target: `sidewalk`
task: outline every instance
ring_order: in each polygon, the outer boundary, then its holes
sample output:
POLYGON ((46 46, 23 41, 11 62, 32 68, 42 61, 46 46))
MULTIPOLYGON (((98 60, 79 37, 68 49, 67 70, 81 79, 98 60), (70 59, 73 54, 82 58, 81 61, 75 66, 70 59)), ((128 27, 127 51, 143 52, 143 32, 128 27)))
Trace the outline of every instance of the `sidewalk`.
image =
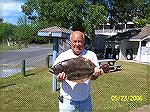
POLYGON ((128 111, 131 112, 150 112, 150 105, 145 105, 143 106, 138 108, 134 110, 128 111))

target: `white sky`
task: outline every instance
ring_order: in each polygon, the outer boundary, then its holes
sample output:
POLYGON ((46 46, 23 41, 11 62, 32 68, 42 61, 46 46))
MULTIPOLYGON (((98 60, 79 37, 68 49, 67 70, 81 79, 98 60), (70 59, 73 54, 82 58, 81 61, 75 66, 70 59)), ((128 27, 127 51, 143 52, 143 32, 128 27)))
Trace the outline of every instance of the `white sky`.
POLYGON ((23 15, 21 7, 21 5, 22 5, 26 2, 23 0, 4 0, 6 1, 2 0, 4 1, 0 1, 0 6, 2 10, 0 10, 0 17, 4 19, 4 21, 9 23, 16 24, 18 20, 18 18, 22 16, 23 15))

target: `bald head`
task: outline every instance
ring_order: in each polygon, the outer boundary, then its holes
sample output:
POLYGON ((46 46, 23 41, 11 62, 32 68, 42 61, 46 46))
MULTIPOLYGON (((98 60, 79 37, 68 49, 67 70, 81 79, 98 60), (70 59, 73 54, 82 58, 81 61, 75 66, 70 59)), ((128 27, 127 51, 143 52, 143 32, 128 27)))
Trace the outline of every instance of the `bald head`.
POLYGON ((84 34, 81 32, 79 31, 75 31, 71 33, 70 38, 70 46, 72 50, 75 55, 79 55, 82 51, 84 48, 84 34))
POLYGON ((84 40, 84 34, 80 31, 76 31, 72 32, 70 36, 70 40, 76 36, 80 36, 78 37, 82 38, 83 42, 84 40))

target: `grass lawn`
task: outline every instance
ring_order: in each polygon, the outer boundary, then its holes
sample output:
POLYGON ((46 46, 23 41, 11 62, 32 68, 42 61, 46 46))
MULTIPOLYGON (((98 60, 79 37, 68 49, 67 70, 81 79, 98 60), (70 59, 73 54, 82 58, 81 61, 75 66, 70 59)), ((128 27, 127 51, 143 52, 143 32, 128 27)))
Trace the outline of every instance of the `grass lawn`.
POLYGON ((17 46, 13 46, 15 45, 8 46, 4 44, 0 44, 0 51, 9 50, 14 50, 18 49, 17 46))
MULTIPOLYGON (((19 49, 17 46, 14 45, 8 46, 5 44, 0 44, 0 51, 14 50, 15 50, 19 49)), ((49 47, 53 45, 51 44, 37 44, 38 47, 39 45, 45 47, 49 47)), ((20 48, 21 49, 26 47, 25 46, 24 44, 20 46, 20 48)))
MULTIPOLYGON (((91 82, 91 86, 92 84, 91 90, 93 106, 93 112, 127 112, 136 108, 141 107, 144 105, 146 105, 150 104, 150 65, 146 65, 128 62, 117 62, 122 65, 122 70, 120 71, 112 72, 106 75, 105 74, 101 76, 96 80, 91 82)), ((1 99, 0 106, 0 110, 6 112, 13 112, 11 111, 20 112, 58 112, 58 102, 57 98, 59 94, 59 90, 54 94, 51 90, 51 75, 48 71, 47 69, 42 68, 38 68, 37 70, 27 72, 28 76, 24 77, 22 75, 18 74, 5 78, 0 78, 0 96, 1 94, 0 101, 1 99)))

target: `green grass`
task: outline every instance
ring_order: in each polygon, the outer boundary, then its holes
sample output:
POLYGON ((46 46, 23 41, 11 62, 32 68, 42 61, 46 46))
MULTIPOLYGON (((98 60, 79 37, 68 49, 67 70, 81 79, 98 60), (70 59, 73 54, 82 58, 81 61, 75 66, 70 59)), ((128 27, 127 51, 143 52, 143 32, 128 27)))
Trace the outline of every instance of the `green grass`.
MULTIPOLYGON (((15 50, 19 49, 18 46, 14 45, 9 46, 5 44, 0 44, 0 51, 14 50, 15 50)), ((38 44, 44 47, 48 47, 52 46, 52 44, 38 44)), ((23 48, 25 48, 25 45, 23 43, 20 47, 21 50, 23 48)))
MULTIPOLYGON (((100 76, 97 80, 93 81, 92 80, 91 87, 92 100, 93 108, 93 112, 127 112, 141 106, 145 105, 150 104, 150 92, 149 94, 150 80, 149 76, 150 74, 150 66, 141 64, 125 62, 119 62, 122 66, 122 70, 120 71, 112 72, 108 74, 100 76), (119 100, 117 101, 113 101, 111 100, 111 96, 116 96, 114 95, 121 96, 126 96, 135 95, 142 96, 142 100, 140 101, 123 101, 119 100)), ((1 97, 0 98, 1 102, 0 103, 0 107, 1 111, 8 112, 13 112, 11 111, 20 112, 52 112, 57 112, 58 110, 58 102, 57 98, 59 94, 59 90, 54 94, 51 90, 51 79, 52 79, 51 75, 46 68, 41 68, 35 69, 37 70, 27 72, 28 76, 24 77, 23 76, 19 74, 15 75, 5 78, 0 78, 0 93, 1 97)))
POLYGON ((4 44, 0 44, 0 51, 10 50, 14 50, 18 49, 18 47, 13 45, 9 46, 8 46, 4 44))

